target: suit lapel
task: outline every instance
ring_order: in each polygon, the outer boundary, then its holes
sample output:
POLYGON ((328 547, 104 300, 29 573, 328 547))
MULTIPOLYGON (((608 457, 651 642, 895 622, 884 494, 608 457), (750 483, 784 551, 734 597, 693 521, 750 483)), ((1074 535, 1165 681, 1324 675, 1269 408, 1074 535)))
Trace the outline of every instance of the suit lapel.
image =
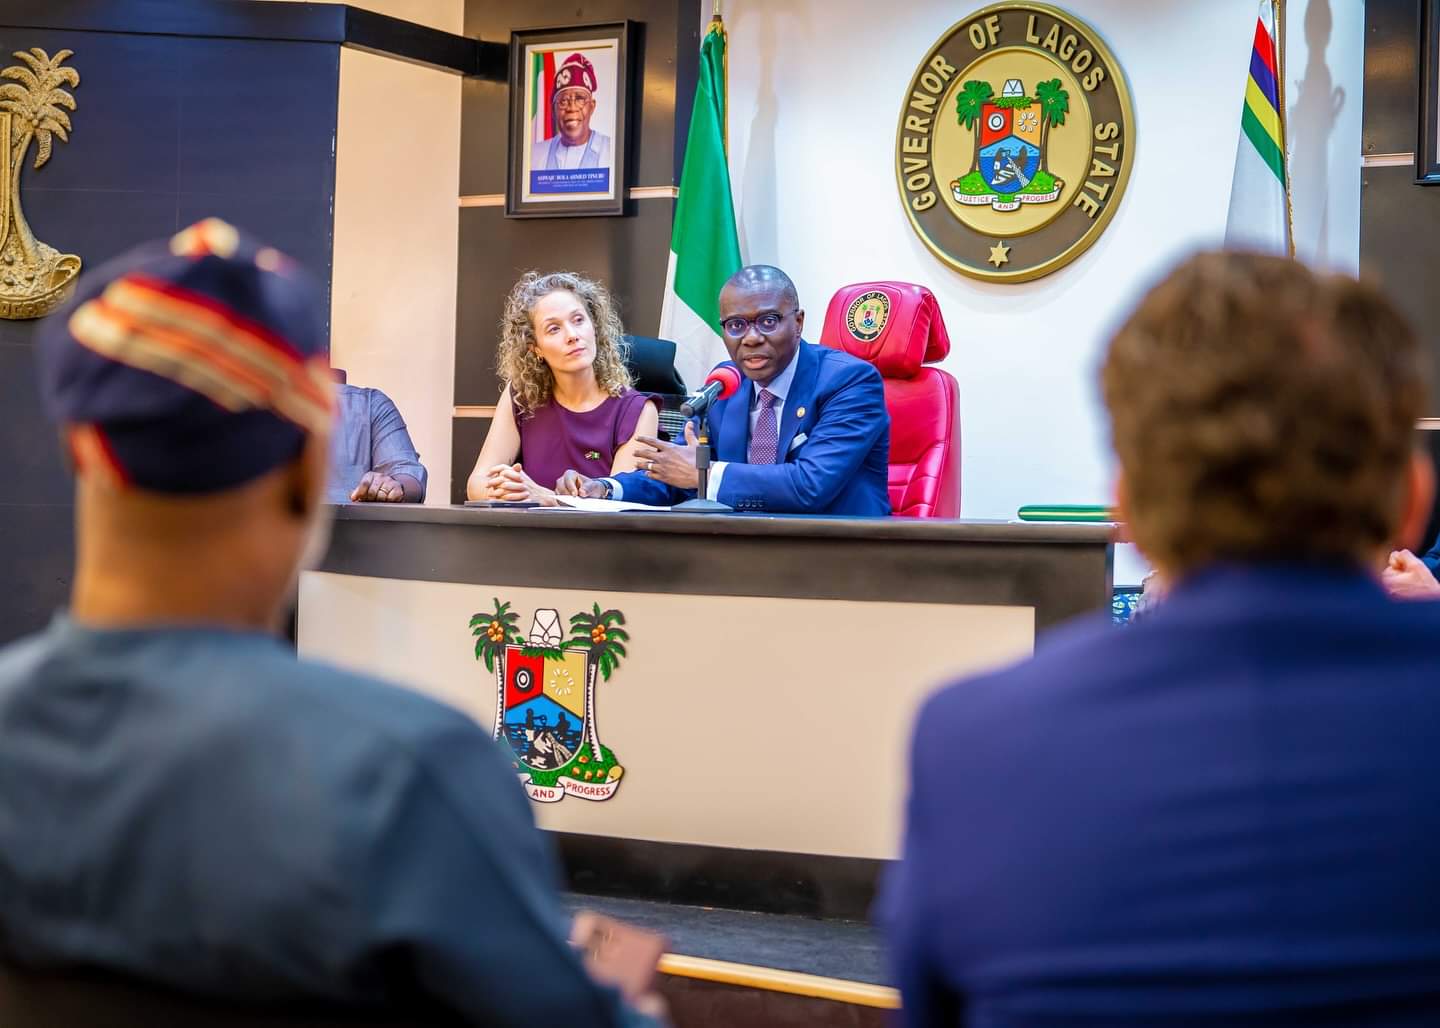
POLYGON ((733 396, 723 402, 723 409, 717 425, 713 426, 717 436, 714 447, 714 455, 717 460, 745 462, 748 458, 749 426, 748 417, 753 401, 753 383, 747 377, 733 396))
POLYGON ((795 374, 785 400, 778 438, 777 463, 785 463, 789 452, 789 448, 799 424, 798 411, 809 407, 813 401, 819 361, 812 345, 802 340, 795 374))

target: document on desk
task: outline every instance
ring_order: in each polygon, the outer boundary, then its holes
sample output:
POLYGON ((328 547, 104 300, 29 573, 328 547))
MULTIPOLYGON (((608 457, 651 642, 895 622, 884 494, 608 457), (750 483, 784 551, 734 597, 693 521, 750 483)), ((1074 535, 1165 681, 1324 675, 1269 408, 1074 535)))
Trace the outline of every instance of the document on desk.
POLYGON ((672 507, 651 505, 620 500, 580 497, 560 495, 556 497, 558 506, 553 508, 537 508, 543 510, 570 509, 601 513, 632 511, 670 511, 672 507))

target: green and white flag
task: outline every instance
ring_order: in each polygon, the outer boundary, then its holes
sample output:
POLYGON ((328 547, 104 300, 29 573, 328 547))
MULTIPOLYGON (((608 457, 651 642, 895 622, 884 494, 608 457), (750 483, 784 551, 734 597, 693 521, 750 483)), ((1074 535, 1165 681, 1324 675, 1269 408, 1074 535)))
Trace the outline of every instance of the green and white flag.
POLYGON ((1253 38, 1226 232, 1226 247, 1261 251, 1283 256, 1293 254, 1289 224, 1285 120, 1279 85, 1280 58, 1272 0, 1261 0, 1253 38))
POLYGON ((724 62, 726 35, 718 16, 711 22, 701 46, 699 72, 676 207, 659 336, 677 342, 676 368, 689 387, 697 389, 713 366, 729 357, 720 335, 718 294, 725 281, 742 266, 724 140, 726 104, 724 62))

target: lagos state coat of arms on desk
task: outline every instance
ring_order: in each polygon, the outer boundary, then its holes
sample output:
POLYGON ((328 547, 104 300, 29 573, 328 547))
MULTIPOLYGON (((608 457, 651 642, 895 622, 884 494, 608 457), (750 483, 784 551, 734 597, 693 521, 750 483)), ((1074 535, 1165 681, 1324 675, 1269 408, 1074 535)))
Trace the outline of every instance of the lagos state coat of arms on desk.
POLYGON ((568 795, 594 801, 608 800, 617 792, 624 770, 612 751, 601 744, 596 723, 596 678, 607 681, 627 654, 624 614, 617 610, 601 610, 598 604, 569 618, 568 639, 558 610, 536 609, 528 637, 519 633, 519 614, 497 598, 490 613, 476 613, 470 620, 476 655, 495 676, 496 698, 495 739, 505 739, 513 758, 513 764, 529 797, 538 802, 558 802, 568 795))

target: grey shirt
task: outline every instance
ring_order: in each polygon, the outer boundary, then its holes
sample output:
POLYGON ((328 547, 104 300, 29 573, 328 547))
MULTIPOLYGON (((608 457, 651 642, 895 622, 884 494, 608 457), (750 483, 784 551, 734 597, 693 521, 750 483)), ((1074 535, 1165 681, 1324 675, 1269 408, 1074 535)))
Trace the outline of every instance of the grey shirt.
POLYGON ((330 478, 327 490, 327 503, 348 503, 350 495, 365 473, 374 470, 390 476, 407 475, 419 481, 423 500, 428 477, 411 440, 404 421, 393 402, 381 390, 342 384, 337 387, 338 414, 332 442, 330 478))
POLYGON ((28 964, 94 966, 216 997, 258 1000, 305 998, 414 1010, 433 1005, 486 1025, 638 1025, 651 1023, 623 1006, 616 993, 591 981, 567 941, 568 919, 558 903, 556 862, 533 820, 508 758, 472 718, 417 693, 296 656, 269 636, 211 629, 91 631, 60 615, 45 632, 0 651, 0 954, 28 964))

